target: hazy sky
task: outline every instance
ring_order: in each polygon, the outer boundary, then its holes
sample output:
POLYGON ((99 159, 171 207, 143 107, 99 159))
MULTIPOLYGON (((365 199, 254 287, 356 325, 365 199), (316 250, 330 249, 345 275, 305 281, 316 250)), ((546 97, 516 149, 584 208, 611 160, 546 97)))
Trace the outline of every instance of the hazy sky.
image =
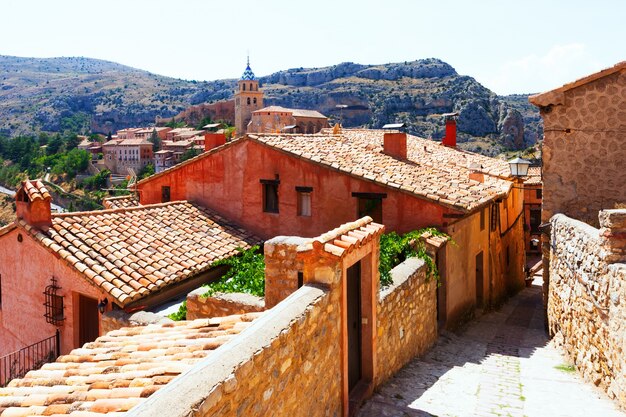
POLYGON ((297 67, 321 67, 348 61, 366 64, 408 61, 421 58, 436 57, 448 62, 461 74, 472 76, 498 94, 538 92, 548 90, 626 59, 626 0, 448 0, 444 1, 374 0, 347 1, 337 0, 300 1, 296 0, 236 0, 224 1, 202 0, 53 0, 0 0, 0 55, 39 57, 82 56, 109 60, 164 75, 185 79, 208 80, 239 77, 245 68, 246 52, 250 52, 251 65, 256 75, 266 75, 279 70, 297 67))

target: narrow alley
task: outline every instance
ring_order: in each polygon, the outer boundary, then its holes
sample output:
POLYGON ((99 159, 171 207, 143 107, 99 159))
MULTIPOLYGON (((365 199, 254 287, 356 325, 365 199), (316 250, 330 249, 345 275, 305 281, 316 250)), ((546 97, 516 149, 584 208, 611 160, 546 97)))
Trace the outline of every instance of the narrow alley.
POLYGON ((460 416, 564 417, 589 416, 610 417, 625 416, 609 398, 591 383, 583 381, 549 340, 544 330, 542 318, 541 278, 537 277, 530 288, 526 288, 497 311, 483 315, 457 333, 443 332, 434 348, 423 357, 414 359, 385 384, 359 411, 358 417, 391 416, 395 417, 440 416, 460 416))

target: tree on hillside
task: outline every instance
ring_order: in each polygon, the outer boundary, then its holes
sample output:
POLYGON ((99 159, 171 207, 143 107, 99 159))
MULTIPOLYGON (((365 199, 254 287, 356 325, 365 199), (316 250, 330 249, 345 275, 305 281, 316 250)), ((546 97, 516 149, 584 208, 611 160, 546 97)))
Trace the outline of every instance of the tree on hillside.
POLYGON ((60 150, 63 145, 63 141, 60 135, 61 134, 56 134, 48 143, 46 150, 46 154, 51 155, 56 154, 60 150))
POLYGON ((76 134, 69 134, 65 139, 65 148, 68 152, 69 151, 76 148, 80 143, 80 140, 76 134))
POLYGON ((152 143, 153 151, 154 152, 158 152, 161 148, 161 140, 158 135, 156 129, 153 129, 153 130, 150 137, 149 137, 148 141, 152 143))

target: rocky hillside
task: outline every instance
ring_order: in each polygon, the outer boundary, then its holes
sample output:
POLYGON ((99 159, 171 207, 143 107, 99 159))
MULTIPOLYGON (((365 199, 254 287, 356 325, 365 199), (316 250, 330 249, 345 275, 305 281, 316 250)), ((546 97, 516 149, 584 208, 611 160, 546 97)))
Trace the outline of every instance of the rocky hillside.
MULTIPOLYGON (((442 113, 459 111, 459 136, 463 147, 491 154, 507 149, 527 147, 541 137, 540 117, 524 96, 499 97, 470 77, 460 75, 449 65, 436 58, 409 62, 380 65, 366 65, 344 63, 330 67, 310 69, 299 68, 281 71, 259 79, 266 93, 266 104, 315 109, 348 126, 379 127, 388 122, 406 122, 410 132, 425 137, 440 138, 443 133, 442 113), (337 105, 348 106, 340 110, 337 105)), ((0 56, 0 133, 9 134, 27 133, 40 130, 55 131, 71 128, 90 129, 103 133, 125 127, 152 124, 157 116, 172 117, 189 106, 232 98, 236 79, 207 82, 186 81, 161 76, 109 62, 84 58, 65 58, 37 59, 0 56)))

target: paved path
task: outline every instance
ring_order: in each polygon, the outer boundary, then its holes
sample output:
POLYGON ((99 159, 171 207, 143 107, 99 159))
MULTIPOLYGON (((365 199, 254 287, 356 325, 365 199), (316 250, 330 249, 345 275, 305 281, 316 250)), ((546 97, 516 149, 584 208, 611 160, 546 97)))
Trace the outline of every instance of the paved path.
POLYGON ((533 287, 525 289, 499 310, 482 316, 458 333, 444 332, 433 349, 423 357, 412 361, 382 387, 359 411, 358 417, 391 416, 395 417, 450 416, 579 417, 626 417, 601 391, 589 383, 584 383, 575 372, 559 370, 557 366, 565 365, 565 359, 549 342, 543 328, 540 280, 535 280, 533 287))

